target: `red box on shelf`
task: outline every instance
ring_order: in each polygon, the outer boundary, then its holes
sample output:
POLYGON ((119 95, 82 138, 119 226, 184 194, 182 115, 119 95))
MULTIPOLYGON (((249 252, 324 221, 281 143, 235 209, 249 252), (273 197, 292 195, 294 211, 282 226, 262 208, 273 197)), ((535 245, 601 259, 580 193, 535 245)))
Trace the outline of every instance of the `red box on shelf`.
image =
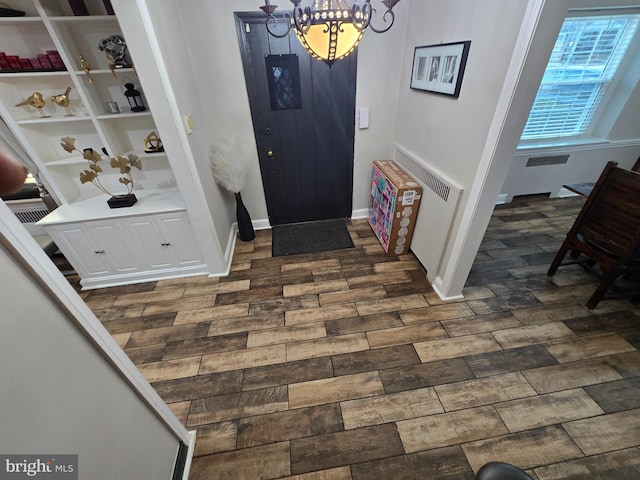
POLYGON ((27 70, 32 70, 32 66, 30 60, 26 58, 18 58, 19 62, 22 69, 22 70, 29 71, 27 70))
POLYGON ((45 54, 39 54, 38 53, 37 58, 40 63, 42 67, 42 69, 48 70, 53 69, 53 67, 47 55, 45 54))
POLYGON ((22 69, 20 64, 19 57, 16 55, 6 55, 6 59, 7 59, 9 65, 9 69, 14 70, 20 70, 22 69))
POLYGON ((4 52, 0 52, 0 70, 9 70, 10 68, 8 61, 4 52))
POLYGON ((42 69, 42 65, 41 64, 37 58, 30 58, 29 60, 31 64, 33 70, 40 70, 42 69))
POLYGON ((59 55, 58 51, 54 50, 47 50, 46 54, 53 68, 58 69, 63 69, 66 67, 65 66, 60 55, 59 55))

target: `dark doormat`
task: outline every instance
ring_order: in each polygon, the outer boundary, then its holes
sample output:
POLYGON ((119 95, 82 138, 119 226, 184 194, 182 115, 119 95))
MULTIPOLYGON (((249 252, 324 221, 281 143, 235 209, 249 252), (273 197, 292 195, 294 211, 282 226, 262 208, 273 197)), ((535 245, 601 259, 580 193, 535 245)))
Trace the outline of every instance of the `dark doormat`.
POLYGON ((272 230, 272 257, 312 253, 351 248, 355 248, 347 228, 345 218, 274 226, 272 230))

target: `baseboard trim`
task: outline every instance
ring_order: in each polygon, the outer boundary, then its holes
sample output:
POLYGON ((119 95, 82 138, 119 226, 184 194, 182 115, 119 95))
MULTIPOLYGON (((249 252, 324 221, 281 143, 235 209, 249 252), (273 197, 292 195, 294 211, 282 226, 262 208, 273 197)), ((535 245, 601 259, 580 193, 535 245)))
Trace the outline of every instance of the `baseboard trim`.
POLYGON ((268 219, 261 219, 259 220, 253 220, 252 223, 254 230, 263 230, 270 229, 272 228, 270 223, 268 219))
POLYGON ((504 193, 503 193, 499 195, 497 201, 496 200, 496 205, 502 205, 506 203, 507 201, 508 194, 504 193))
POLYGON ((464 296, 461 294, 451 296, 447 296, 442 293, 441 288, 443 281, 441 277, 436 277, 432 283, 432 287, 442 301, 450 301, 464 299, 464 296))
MULTIPOLYGON (((209 278, 220 277, 225 277, 229 275, 233 259, 238 232, 237 222, 234 222, 231 226, 230 234, 229 234, 227 246, 225 250, 225 255, 226 267, 223 272, 209 273, 209 278)), ((267 219, 252 221, 253 230, 263 230, 272 228, 267 219)))
POLYGON ((236 239, 238 232, 237 222, 231 225, 231 230, 228 239, 227 245, 225 251, 225 257, 226 267, 223 272, 214 273, 210 273, 209 276, 210 278, 217 277, 224 277, 229 275, 234 254, 235 250, 236 239))
POLYGON ((368 218, 368 207, 367 209, 363 209, 353 210, 352 213, 351 218, 353 219, 357 219, 368 218))
POLYGON ((130 284, 194 276, 207 275, 208 270, 205 264, 186 267, 179 267, 162 270, 158 270, 146 271, 129 274, 105 276, 106 277, 86 278, 80 280, 81 290, 83 291, 101 288, 126 285, 130 284))
POLYGON ((567 189, 563 187, 558 191, 557 198, 565 198, 576 197, 580 195, 567 189))

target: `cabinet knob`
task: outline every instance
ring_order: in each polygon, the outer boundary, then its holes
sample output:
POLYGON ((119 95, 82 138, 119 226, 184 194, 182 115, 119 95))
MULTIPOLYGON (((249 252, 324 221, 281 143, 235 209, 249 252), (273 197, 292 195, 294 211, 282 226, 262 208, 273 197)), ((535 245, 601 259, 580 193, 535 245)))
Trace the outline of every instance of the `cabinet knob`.
POLYGON ((106 252, 103 250, 97 250, 93 252, 96 254, 103 254, 106 252))
POLYGON ((168 243, 161 243, 161 246, 166 247, 170 246, 172 244, 168 243))

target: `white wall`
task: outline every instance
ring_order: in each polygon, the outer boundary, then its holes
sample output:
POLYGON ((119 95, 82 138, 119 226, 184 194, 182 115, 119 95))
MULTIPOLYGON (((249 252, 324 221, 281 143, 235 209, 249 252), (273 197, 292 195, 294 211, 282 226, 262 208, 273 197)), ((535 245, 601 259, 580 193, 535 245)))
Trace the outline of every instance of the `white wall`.
MULTIPOLYGON (((30 250, 50 264, 51 276, 57 288, 70 290, 69 294, 77 296, 68 283, 4 204, 0 204, 0 303, 2 307, 0 345, 0 416, 2 423, 0 450, 3 454, 79 454, 80 478, 102 479, 129 478, 170 479, 173 472, 179 441, 123 376, 85 335, 72 317, 61 309, 18 261, 18 254, 8 250, 3 239, 8 238, 17 245, 21 241, 32 244, 30 250)), ((113 349, 120 349, 105 330, 104 337, 113 343, 113 349)), ((94 328, 104 330, 97 319, 93 316, 94 328)), ((134 365, 119 351, 132 370, 136 370, 134 365)), ((179 425, 166 406, 162 405, 175 423, 179 425)), ((147 384, 157 402, 162 402, 147 384)), ((86 315, 94 316, 85 305, 86 315)))
POLYGON ((395 141, 465 188, 462 203, 463 208, 476 170, 506 73, 527 1, 520 0, 485 0, 474 2, 459 0, 445 2, 412 0, 406 41, 404 47, 404 64, 402 70, 395 141), (428 93, 409 89, 414 46, 471 40, 471 46, 459 98, 428 93))
MULTIPOLYGON (((398 95, 402 87, 403 57, 399 52, 403 51, 409 16, 410 2, 405 0, 393 7, 396 17, 394 25, 389 31, 383 34, 377 34, 371 31, 365 32, 358 49, 358 62, 356 100, 356 117, 360 108, 366 107, 370 109, 370 128, 360 130, 356 121, 354 161, 353 210, 357 212, 368 209, 372 161, 377 160, 392 159, 393 139, 398 113, 398 95)), ((374 18, 373 24, 379 28, 379 18, 374 18)), ((371 2, 381 10, 382 6, 375 0, 371 2)))

